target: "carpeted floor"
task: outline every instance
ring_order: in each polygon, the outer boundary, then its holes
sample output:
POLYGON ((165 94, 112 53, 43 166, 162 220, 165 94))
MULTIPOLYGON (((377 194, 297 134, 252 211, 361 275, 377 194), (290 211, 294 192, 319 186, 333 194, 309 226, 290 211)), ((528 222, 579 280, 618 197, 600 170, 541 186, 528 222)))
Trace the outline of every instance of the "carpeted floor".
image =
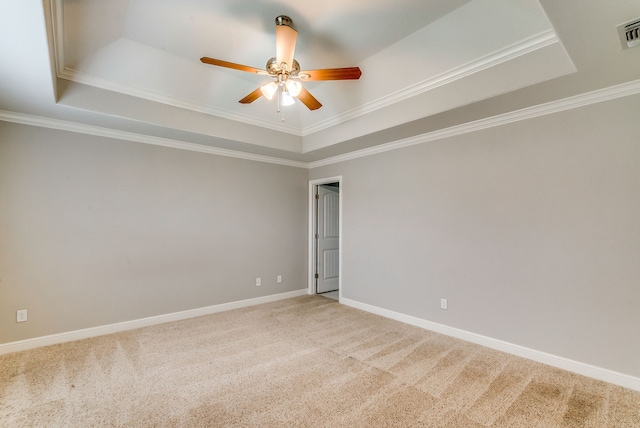
POLYGON ((580 376, 346 307, 322 296, 308 296, 86 340, 0 356, 0 426, 5 427, 435 427, 462 428, 497 427, 640 427, 640 393, 580 376))

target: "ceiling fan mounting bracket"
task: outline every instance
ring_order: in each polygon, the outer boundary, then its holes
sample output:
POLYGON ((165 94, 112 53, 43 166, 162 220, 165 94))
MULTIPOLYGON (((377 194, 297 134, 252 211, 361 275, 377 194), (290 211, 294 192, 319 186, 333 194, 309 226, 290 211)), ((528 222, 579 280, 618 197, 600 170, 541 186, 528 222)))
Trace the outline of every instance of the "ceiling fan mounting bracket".
POLYGON ((275 21, 276 25, 282 25, 290 27, 295 29, 293 25, 293 22, 291 18, 285 15, 281 15, 277 17, 276 16, 275 21))

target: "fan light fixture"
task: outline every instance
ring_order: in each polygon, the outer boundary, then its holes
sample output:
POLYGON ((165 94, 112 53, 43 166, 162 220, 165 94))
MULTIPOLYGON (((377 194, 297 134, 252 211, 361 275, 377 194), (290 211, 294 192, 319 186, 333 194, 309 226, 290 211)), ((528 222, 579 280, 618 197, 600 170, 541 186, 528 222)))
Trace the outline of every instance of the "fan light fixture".
MULTIPOLYGON (((274 95, 278 93, 277 110, 281 113, 282 107, 294 104, 295 97, 310 110, 317 110, 323 105, 301 85, 300 81, 355 80, 359 79, 362 71, 357 67, 318 69, 301 71, 300 65, 294 58, 297 36, 297 31, 293 26, 293 21, 287 16, 281 15, 275 18, 276 56, 268 60, 265 69, 261 69, 208 57, 203 57, 199 60, 203 63, 271 77, 275 80, 256 89, 240 100, 240 104, 250 104, 262 96, 269 100, 273 99, 274 95)), ((281 121, 284 121, 284 113, 281 121)))
POLYGON ((264 85, 260 87, 261 92, 268 100, 272 100, 273 96, 276 92, 278 89, 278 85, 274 82, 268 82, 270 83, 264 85))
POLYGON ((270 82, 260 87, 260 90, 263 96, 265 96, 268 100, 272 100, 274 95, 280 87, 284 86, 282 89, 293 97, 297 97, 301 92, 302 86, 299 82, 288 80, 284 85, 280 85, 275 82, 270 82))
POLYGON ((300 82, 292 80, 287 80, 285 84, 288 93, 293 97, 297 97, 300 93, 302 89, 302 86, 300 82))
POLYGON ((281 102, 282 106, 289 106, 294 104, 296 102, 295 101, 292 95, 287 91, 283 91, 282 94, 281 102))

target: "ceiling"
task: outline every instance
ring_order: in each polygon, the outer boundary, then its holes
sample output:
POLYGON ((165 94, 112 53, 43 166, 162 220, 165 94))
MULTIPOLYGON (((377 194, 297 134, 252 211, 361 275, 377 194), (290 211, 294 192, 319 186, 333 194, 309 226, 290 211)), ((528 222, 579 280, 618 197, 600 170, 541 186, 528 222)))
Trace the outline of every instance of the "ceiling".
POLYGON ((209 148, 305 164, 545 104, 635 81, 640 77, 640 49, 622 49, 615 26, 640 16, 638 0, 590 1, 587 9, 581 0, 398 0, 325 0, 321 2, 237 0, 4 0, 0 5, 0 119, 17 121, 129 139, 205 151, 209 148), (275 54, 275 16, 290 15, 298 32, 295 57, 304 69, 359 66, 363 77, 354 81, 304 82, 305 86, 324 106, 312 112, 299 102, 277 113, 275 102, 262 97, 248 106, 237 102, 269 79, 265 76, 202 64, 199 59, 206 56, 260 68, 275 54))

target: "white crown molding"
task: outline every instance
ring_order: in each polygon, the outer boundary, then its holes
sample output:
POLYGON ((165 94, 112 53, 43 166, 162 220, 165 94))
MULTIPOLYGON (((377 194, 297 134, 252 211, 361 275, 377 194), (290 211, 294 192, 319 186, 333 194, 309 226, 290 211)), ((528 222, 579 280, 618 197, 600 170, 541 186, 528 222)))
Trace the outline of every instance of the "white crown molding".
POLYGON ((302 132, 298 129, 290 126, 286 123, 269 121, 238 113, 234 113, 227 110, 212 107, 208 105, 191 101, 145 89, 139 88, 132 85, 127 85, 108 80, 97 76, 75 70, 67 67, 62 71, 58 71, 57 76, 60 78, 103 89, 176 107, 203 113, 222 118, 298 136, 302 137, 302 132))
POLYGON ((361 310, 452 337, 538 362, 617 385, 634 390, 640 391, 640 378, 599 367, 532 349, 500 340, 415 317, 345 298, 341 298, 339 303, 361 310))
POLYGON ((67 67, 64 52, 64 12, 61 0, 50 0, 53 29, 54 46, 57 75, 60 78, 95 87, 182 108, 248 124, 303 137, 375 111, 439 87, 545 47, 559 42, 557 35, 550 29, 537 34, 465 64, 363 105, 301 129, 291 127, 286 124, 278 123, 222 109, 153 91, 115 82, 67 67))
POLYGON ((547 30, 499 50, 457 67, 374 101, 370 102, 332 118, 304 128, 301 132, 303 136, 317 132, 386 107, 469 76, 537 50, 559 42, 555 33, 551 30, 547 30))
POLYGON ((8 343, 0 344, 0 355, 16 352, 57 344, 105 335, 176 321, 252 306, 307 295, 309 290, 305 289, 222 304, 146 318, 112 324, 40 337, 8 343))
POLYGON ((0 120, 48 128, 137 142, 248 160, 311 169, 359 158, 451 137, 563 111, 590 105, 640 93, 640 79, 630 82, 543 104, 447 128, 340 155, 309 163, 253 154, 163 138, 66 121, 7 111, 0 110, 0 120))
POLYGON ((300 168, 308 168, 308 163, 267 156, 219 148, 165 138, 145 135, 124 131, 50 118, 0 110, 0 120, 34 126, 104 137, 153 145, 234 158, 300 168))
POLYGON ((91 74, 78 71, 66 66, 64 39, 64 9, 62 0, 50 0, 50 11, 53 28, 53 46, 57 77, 83 84, 157 102, 240 122, 295 135, 302 136, 301 131, 284 123, 258 119, 250 116, 212 107, 205 104, 190 101, 148 90, 107 80, 91 74))
POLYGON ((307 168, 311 169, 368 156, 415 145, 451 137, 542 116, 629 96, 640 93, 640 79, 630 82, 539 105, 447 128, 419 135, 340 155, 309 163, 307 168))

